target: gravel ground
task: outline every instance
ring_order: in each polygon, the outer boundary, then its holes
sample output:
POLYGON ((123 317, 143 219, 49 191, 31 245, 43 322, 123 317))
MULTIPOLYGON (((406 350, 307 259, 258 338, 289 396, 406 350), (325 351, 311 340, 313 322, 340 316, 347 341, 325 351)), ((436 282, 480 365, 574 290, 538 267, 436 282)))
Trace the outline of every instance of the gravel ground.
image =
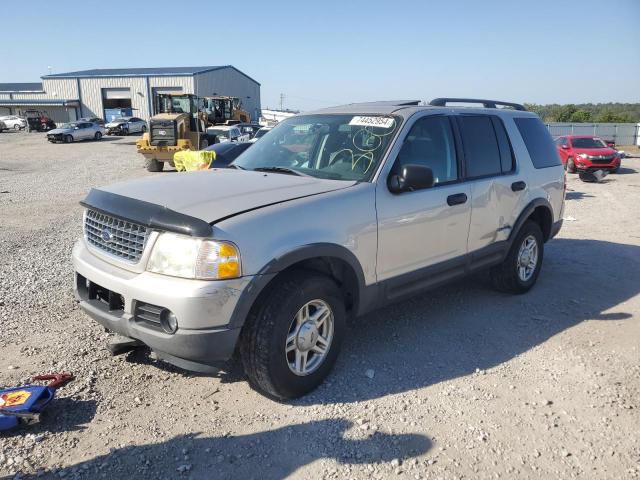
POLYGON ((286 404, 272 402, 250 389, 237 366, 219 377, 190 374, 157 361, 142 351, 112 358, 105 349, 106 332, 80 312, 72 297, 70 248, 81 232, 81 209, 78 204, 90 187, 147 174, 130 137, 74 144, 48 145, 42 134, 0 133, 0 386, 25 384, 33 374, 71 370, 78 378, 62 389, 40 423, 0 435, 0 478, 194 478, 335 478, 472 479, 505 478, 584 478, 615 479, 640 477, 640 209, 640 159, 625 159, 625 168, 600 184, 587 184, 570 175, 564 227, 557 239, 546 245, 543 271, 536 287, 524 297, 494 293, 483 274, 360 318, 350 330, 334 373, 322 387, 303 399, 286 404))

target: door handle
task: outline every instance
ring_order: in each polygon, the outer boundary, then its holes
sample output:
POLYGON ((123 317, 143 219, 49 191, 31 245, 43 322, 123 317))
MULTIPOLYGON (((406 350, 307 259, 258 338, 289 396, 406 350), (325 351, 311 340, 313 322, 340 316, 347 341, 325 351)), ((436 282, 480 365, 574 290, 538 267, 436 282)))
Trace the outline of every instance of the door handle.
POLYGON ((520 191, 524 190, 526 187, 526 183, 523 181, 518 181, 511 184, 511 188, 513 192, 520 191))
POLYGON ((466 203, 467 199, 467 195, 464 193, 461 193, 457 194, 451 195, 447 197, 447 205, 452 206, 466 203))

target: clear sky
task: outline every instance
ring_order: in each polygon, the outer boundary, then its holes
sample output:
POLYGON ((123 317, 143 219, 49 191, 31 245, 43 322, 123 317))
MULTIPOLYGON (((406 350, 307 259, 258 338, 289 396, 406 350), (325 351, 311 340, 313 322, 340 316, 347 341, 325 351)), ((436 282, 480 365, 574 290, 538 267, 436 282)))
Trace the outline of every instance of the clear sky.
POLYGON ((390 0, 200 1, 191 0, 121 1, 31 0, 4 2, 0 10, 3 44, 0 48, 0 82, 38 81, 51 65, 53 73, 94 68, 222 65, 230 63, 262 83, 262 107, 277 107, 281 93, 285 93, 284 107, 308 109, 343 103, 381 99, 429 99, 440 96, 468 96, 537 103, 640 102, 640 0, 451 0, 427 1, 390 0))

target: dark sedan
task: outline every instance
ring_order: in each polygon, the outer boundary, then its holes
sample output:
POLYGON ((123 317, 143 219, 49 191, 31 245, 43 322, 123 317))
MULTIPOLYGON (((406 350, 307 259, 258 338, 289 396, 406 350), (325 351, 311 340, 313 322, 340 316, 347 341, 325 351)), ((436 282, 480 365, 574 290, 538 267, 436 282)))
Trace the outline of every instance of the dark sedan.
POLYGON ((214 161, 211 165, 211 168, 223 168, 228 166, 233 161, 243 152, 250 147, 254 143, 246 142, 225 142, 212 145, 206 148, 207 151, 216 151, 216 157, 214 161))

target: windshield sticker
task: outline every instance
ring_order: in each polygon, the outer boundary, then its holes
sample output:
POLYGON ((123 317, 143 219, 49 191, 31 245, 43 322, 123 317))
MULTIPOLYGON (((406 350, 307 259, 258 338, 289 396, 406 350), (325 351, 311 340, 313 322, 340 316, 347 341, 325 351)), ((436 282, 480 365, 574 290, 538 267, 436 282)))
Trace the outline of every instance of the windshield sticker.
POLYGON ((361 126, 376 127, 388 129, 394 126, 395 121, 392 117, 369 116, 354 116, 348 125, 357 126, 361 126))

